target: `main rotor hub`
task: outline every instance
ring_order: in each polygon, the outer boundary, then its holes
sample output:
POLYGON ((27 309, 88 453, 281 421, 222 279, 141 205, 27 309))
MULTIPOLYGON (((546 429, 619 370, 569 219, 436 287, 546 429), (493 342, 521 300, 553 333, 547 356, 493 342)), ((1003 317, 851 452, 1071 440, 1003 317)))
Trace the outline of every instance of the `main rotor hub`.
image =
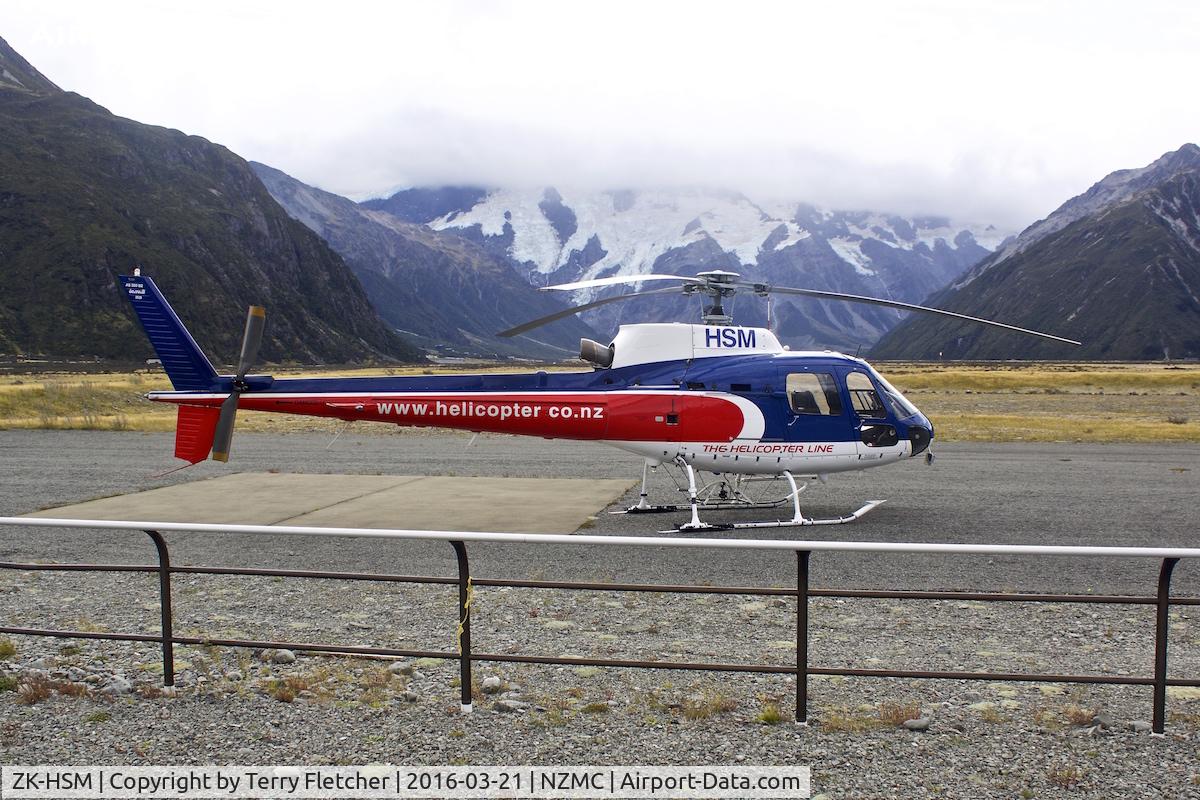
POLYGON ((701 291, 712 298, 712 304, 704 308, 702 319, 703 324, 724 325, 732 324, 732 316, 726 312, 723 306, 723 298, 733 296, 737 290, 736 282, 741 278, 739 273, 721 270, 713 270, 697 273, 698 283, 691 286, 685 287, 685 291, 701 291))
POLYGON ((696 277, 700 279, 704 279, 708 284, 725 284, 732 285, 740 278, 740 274, 733 272, 721 270, 714 270, 698 273, 696 277))

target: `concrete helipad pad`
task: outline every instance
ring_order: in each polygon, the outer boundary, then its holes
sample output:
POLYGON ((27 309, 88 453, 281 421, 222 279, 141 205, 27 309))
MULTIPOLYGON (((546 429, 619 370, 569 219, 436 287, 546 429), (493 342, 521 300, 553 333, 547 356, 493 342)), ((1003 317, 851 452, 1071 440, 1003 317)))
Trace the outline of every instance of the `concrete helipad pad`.
POLYGON ((83 519, 128 520, 238 524, 276 524, 346 527, 557 533, 573 531, 634 485, 632 480, 335 475, 262 473, 241 473, 40 511, 28 516, 83 519))

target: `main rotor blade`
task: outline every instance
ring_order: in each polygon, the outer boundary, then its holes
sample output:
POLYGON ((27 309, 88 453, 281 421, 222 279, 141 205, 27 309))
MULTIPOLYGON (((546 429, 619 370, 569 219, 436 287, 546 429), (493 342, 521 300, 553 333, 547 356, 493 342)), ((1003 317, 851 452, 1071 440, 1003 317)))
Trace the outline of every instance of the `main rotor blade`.
POLYGON ((249 306, 237 371, 238 380, 244 379, 247 372, 255 363, 262 338, 265 322, 265 308, 261 306, 249 306))
POLYGON ((609 297, 583 304, 570 307, 561 311, 522 324, 496 334, 500 338, 510 338, 541 326, 587 310, 612 303, 637 297, 668 294, 677 294, 681 291, 674 286, 669 288, 650 290, 609 297))
POLYGON ((235 390, 221 403, 219 416, 214 436, 212 451, 212 460, 223 462, 227 463, 228 459, 240 392, 235 390))
POLYGON ((800 295, 823 299, 832 299, 876 305, 912 311, 941 315, 982 324, 1078 346, 1081 342, 1054 335, 990 320, 940 309, 896 301, 849 294, 809 289, 782 287, 742 282, 740 285, 762 292, 800 295))
POLYGON ((634 284, 649 281, 664 281, 662 280, 698 283, 704 282, 693 277, 658 274, 647 274, 645 275, 621 276, 613 276, 541 287, 541 291, 565 291, 622 284, 634 284))

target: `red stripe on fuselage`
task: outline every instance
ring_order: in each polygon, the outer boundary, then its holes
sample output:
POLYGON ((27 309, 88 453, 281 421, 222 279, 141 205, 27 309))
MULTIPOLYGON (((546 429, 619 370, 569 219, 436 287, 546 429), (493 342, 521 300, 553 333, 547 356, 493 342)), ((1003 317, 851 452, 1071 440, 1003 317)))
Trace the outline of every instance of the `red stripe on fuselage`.
MULTIPOLYGON (((437 427, 560 438, 627 441, 733 441, 743 430, 743 412, 734 403, 717 396, 666 392, 541 393, 378 394, 294 395, 278 396, 264 391, 241 396, 239 409, 391 423, 406 426, 437 427)), ((175 397, 165 393, 152 399, 167 402, 184 402, 194 405, 220 405, 224 395, 175 397)))

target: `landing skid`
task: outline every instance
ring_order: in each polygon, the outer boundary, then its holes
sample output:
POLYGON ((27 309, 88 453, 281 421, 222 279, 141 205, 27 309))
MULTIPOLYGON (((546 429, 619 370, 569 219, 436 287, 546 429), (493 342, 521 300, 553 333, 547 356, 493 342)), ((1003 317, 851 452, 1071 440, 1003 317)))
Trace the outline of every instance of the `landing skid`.
POLYGON ((797 519, 773 521, 733 523, 719 523, 715 524, 701 522, 695 526, 689 522, 672 529, 662 530, 658 533, 668 533, 685 532, 701 530, 712 530, 717 531, 762 528, 795 527, 845 524, 855 521, 886 501, 882 500, 873 500, 867 502, 857 510, 850 514, 842 517, 817 519, 801 517, 797 519))
POLYGON ((730 530, 846 524, 855 521, 886 501, 872 499, 852 513, 841 517, 820 519, 804 517, 800 509, 799 496, 809 484, 797 485, 795 477, 787 470, 781 473, 791 489, 786 496, 775 501, 756 502, 742 494, 739 484, 731 487, 725 482, 717 484, 720 495, 715 498, 710 494, 714 487, 711 483, 698 492, 695 469, 684 458, 675 461, 687 475, 689 505, 652 505, 647 502, 646 482, 647 472, 644 466, 641 495, 638 505, 617 513, 664 513, 690 511, 692 519, 670 530, 659 531, 665 533, 710 530, 730 530), (779 507, 790 501, 794 515, 791 519, 756 522, 725 523, 717 524, 702 522, 699 517, 699 509, 714 510, 747 510, 779 507))
MULTIPOLYGON (((694 479, 690 481, 688 487, 683 487, 676 481, 677 488, 691 497, 694 488, 695 502, 703 509, 716 511, 739 510, 762 510, 779 508, 791 502, 791 494, 774 499, 755 498, 743 491, 749 482, 773 482, 776 478, 763 476, 727 475, 715 481, 710 481, 696 488, 694 479)), ((648 463, 643 468, 642 484, 638 504, 625 509, 608 512, 613 515, 676 513, 691 510, 691 504, 650 504, 647 500, 648 463)), ((685 474, 689 467, 680 458, 675 462, 685 474)))

